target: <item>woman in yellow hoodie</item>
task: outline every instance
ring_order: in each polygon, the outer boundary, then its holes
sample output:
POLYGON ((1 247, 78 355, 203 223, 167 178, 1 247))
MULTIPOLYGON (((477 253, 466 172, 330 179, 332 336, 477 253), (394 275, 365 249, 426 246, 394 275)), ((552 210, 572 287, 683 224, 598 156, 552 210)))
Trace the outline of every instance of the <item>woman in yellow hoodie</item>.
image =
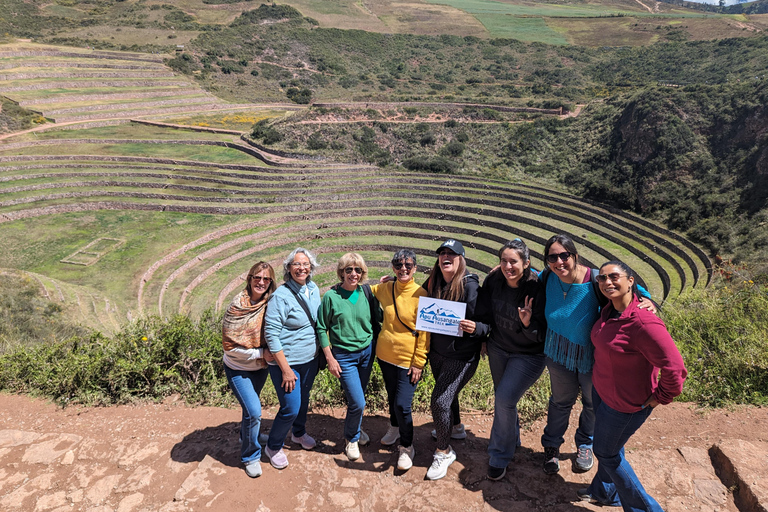
POLYGON ((426 290, 415 283, 413 278, 416 270, 416 255, 412 250, 402 249, 393 254, 392 265, 396 279, 385 283, 371 286, 373 293, 380 303, 383 310, 383 324, 378 339, 376 353, 387 392, 390 416, 390 428, 381 440, 382 444, 389 446, 400 440, 398 463, 398 469, 407 470, 412 467, 415 451, 413 445, 413 422, 411 412, 413 395, 427 360, 427 354, 429 347, 429 334, 415 330, 417 312, 419 297, 428 295, 426 290))

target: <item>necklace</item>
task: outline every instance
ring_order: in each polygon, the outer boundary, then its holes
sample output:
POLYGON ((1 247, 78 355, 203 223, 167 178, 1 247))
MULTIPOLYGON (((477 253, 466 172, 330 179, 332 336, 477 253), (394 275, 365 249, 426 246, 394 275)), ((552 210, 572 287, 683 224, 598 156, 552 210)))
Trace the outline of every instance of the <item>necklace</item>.
POLYGON ((561 279, 558 279, 558 283, 563 293, 563 299, 565 300, 567 296, 567 295, 575 282, 577 278, 578 271, 578 267, 577 266, 574 270, 574 278, 570 284, 569 282, 567 289, 563 289, 563 283, 561 279))
POLYGON ((568 293, 573 285, 573 282, 568 285, 567 289, 565 289, 564 290, 562 281, 559 279, 558 278, 558 283, 563 293, 563 299, 566 299, 568 293))

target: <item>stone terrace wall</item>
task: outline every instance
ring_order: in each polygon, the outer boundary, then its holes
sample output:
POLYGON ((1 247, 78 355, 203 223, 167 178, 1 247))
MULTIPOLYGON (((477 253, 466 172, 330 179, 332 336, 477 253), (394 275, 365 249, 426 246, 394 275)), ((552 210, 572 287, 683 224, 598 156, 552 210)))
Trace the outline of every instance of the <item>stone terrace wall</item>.
POLYGON ((497 105, 466 103, 415 102, 358 102, 356 103, 313 103, 312 107, 353 109, 366 108, 391 109, 407 107, 451 108, 463 108, 467 107, 480 108, 486 108, 502 112, 516 112, 539 113, 553 115, 562 115, 562 107, 558 109, 545 109, 522 107, 516 107, 497 105))

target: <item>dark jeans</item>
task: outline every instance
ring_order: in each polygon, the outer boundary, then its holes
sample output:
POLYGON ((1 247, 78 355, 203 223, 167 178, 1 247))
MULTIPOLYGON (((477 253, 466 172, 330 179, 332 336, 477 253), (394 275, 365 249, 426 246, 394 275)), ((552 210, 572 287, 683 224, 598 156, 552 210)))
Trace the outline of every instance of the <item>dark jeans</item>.
POLYGON ((581 373, 577 371, 573 371, 547 357, 546 364, 550 374, 551 392, 548 407, 547 422, 541 440, 542 446, 559 448, 564 442, 564 435, 567 430, 570 418, 570 414, 581 389, 582 401, 582 410, 579 417, 579 424, 575 434, 574 440, 577 447, 585 446, 591 447, 595 424, 595 415, 592 402, 592 373, 581 373))
POLYGON ((224 368, 229 385, 242 408, 242 417, 240 434, 241 442, 241 461, 246 464, 254 460, 259 460, 261 456, 261 447, 258 440, 261 416, 261 405, 259 397, 268 375, 268 369, 253 371, 233 370, 225 364, 224 368))
POLYGON ((655 499, 648 495, 625 456, 624 447, 629 438, 640 428, 652 411, 650 407, 634 413, 624 413, 614 410, 601 400, 597 392, 593 390, 593 402, 596 415, 593 449, 598 462, 597 472, 588 489, 589 493, 601 503, 616 506, 620 504, 626 512, 664 512, 655 499))
POLYGON ((399 427, 400 437, 400 446, 411 447, 413 440, 412 400, 418 383, 411 383, 408 373, 409 369, 402 368, 378 359, 387 393, 391 425, 399 427))
POLYGON ((517 403, 529 388, 536 382, 543 372, 545 365, 545 356, 541 354, 519 354, 506 352, 493 343, 487 343, 489 365, 494 385, 495 397, 495 406, 493 424, 488 449, 489 457, 489 465, 496 468, 505 468, 513 458, 519 442, 519 421, 517 409, 517 403))
POLYGON ((267 445, 273 452, 281 449, 288 433, 291 429, 296 437, 300 437, 307 433, 305 429, 309 398, 311 389, 318 370, 318 362, 316 358, 307 363, 290 366, 297 378, 294 390, 287 394, 282 387, 282 372, 278 365, 269 365, 269 372, 279 401, 280 407, 271 428, 267 445))

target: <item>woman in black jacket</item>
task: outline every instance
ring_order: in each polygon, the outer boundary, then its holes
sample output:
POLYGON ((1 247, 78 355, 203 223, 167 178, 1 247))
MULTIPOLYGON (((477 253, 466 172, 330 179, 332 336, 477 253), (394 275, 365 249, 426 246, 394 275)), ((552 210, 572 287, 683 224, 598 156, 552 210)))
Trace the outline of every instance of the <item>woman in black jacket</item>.
POLYGON ((485 280, 477 302, 475 313, 476 323, 470 322, 466 331, 481 336, 490 333, 486 348, 495 392, 495 406, 493 423, 488 450, 489 456, 488 478, 492 480, 502 479, 519 443, 519 422, 516 404, 523 395, 539 378, 545 368, 544 343, 546 324, 544 316, 544 291, 535 273, 531 272, 528 247, 521 240, 516 239, 506 243, 499 251, 500 272, 494 272, 485 280))
MULTIPOLYGON (((450 464, 456 460, 456 455, 449 443, 451 439, 464 439, 466 435, 460 416, 458 397, 460 391, 474 375, 478 365, 481 345, 480 339, 464 331, 461 336, 454 336, 432 333, 428 356, 435 382, 431 400, 431 408, 435 429, 432 434, 438 441, 432 464, 427 473, 427 479, 434 480, 444 477, 450 464)), ((462 243, 455 240, 447 240, 436 250, 438 257, 428 280, 424 285, 430 297, 457 302, 466 302, 466 318, 471 318, 474 314, 476 300, 478 295, 479 281, 477 275, 469 273, 466 268, 465 253, 462 243)), ((462 332, 472 325, 465 320, 460 325, 462 332)))

